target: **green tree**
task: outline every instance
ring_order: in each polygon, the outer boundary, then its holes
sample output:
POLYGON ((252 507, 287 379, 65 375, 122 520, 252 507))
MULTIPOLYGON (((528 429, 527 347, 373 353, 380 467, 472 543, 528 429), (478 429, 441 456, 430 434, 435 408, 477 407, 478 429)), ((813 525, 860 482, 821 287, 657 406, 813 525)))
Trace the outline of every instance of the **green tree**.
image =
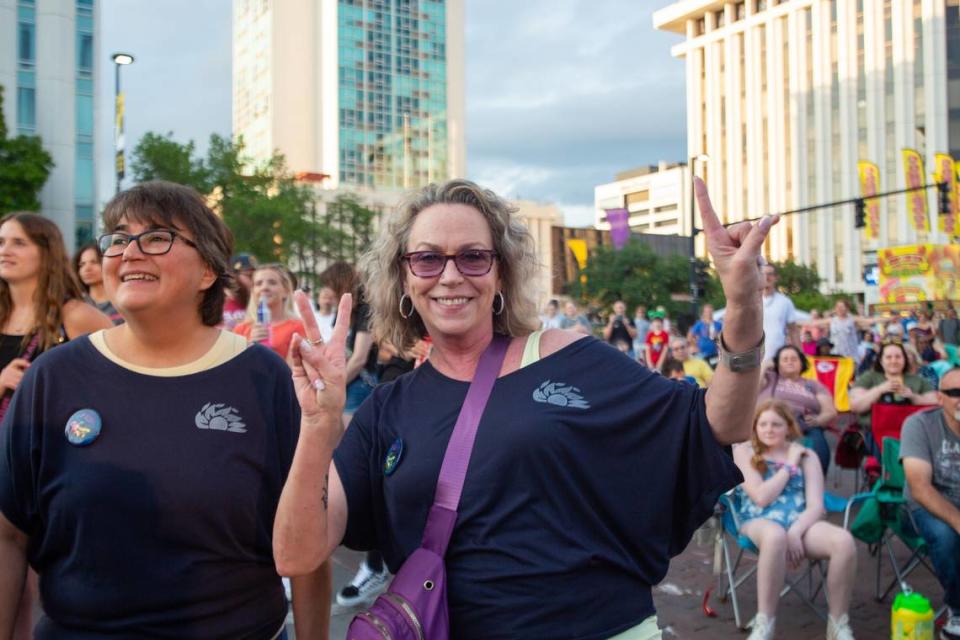
POLYGON ((313 284, 321 261, 344 260, 353 263, 372 241, 375 212, 361 204, 355 195, 341 194, 319 211, 312 191, 294 178, 281 154, 275 153, 268 162, 257 164, 246 156, 242 137, 235 140, 215 134, 211 136, 206 157, 198 158, 193 141, 183 144, 173 139, 172 133, 163 134, 146 133, 133 151, 131 167, 136 181, 162 179, 188 185, 207 195, 235 235, 237 251, 252 253, 262 261, 273 260, 290 265, 294 257, 299 277, 313 284))
POLYGON ((43 147, 40 137, 20 135, 9 139, 3 108, 3 89, 0 85, 0 214, 19 210, 40 211, 39 193, 46 182, 54 165, 52 157, 43 147))
POLYGON ((191 186, 205 194, 209 189, 210 173, 201 159, 194 157, 195 145, 193 141, 183 144, 174 141, 172 132, 162 135, 148 131, 140 140, 133 152, 131 168, 136 181, 141 182, 152 180, 165 180, 191 186))
POLYGON ((623 299, 630 309, 639 304, 644 304, 650 307, 662 305, 674 317, 690 314, 690 304, 681 300, 673 300, 673 294, 685 294, 689 292, 689 261, 684 255, 660 256, 642 242, 630 241, 620 251, 603 245, 592 252, 583 273, 586 277, 586 285, 576 281, 568 286, 569 293, 597 306, 608 307, 618 299, 623 299))

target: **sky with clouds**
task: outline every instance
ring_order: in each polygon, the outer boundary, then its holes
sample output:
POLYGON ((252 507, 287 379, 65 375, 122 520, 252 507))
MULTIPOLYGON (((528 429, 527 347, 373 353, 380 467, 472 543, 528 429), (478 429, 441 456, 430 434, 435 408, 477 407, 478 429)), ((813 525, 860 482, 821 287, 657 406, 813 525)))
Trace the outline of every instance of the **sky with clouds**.
MULTIPOLYGON (((612 180, 615 173, 644 164, 683 160, 685 152, 685 86, 683 61, 672 58, 668 50, 682 38, 652 29, 652 12, 669 2, 644 0, 465 0, 467 147, 468 176, 508 196, 558 204, 570 225, 585 226, 593 223, 593 186, 612 180)), ((112 122, 113 72, 110 53, 124 50, 136 55, 136 63, 121 72, 127 99, 127 146, 131 149, 145 131, 172 132, 179 141, 195 140, 202 149, 211 133, 230 134, 231 122, 231 0, 103 0, 101 23, 100 144, 101 194, 112 193, 112 122)))

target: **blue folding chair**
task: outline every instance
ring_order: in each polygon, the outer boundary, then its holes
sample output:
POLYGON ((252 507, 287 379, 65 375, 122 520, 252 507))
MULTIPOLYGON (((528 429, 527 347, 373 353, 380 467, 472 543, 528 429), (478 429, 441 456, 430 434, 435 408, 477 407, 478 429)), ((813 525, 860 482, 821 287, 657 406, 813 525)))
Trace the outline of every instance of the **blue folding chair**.
MULTIPOLYGON (((741 523, 738 515, 742 501, 745 497, 742 488, 738 487, 721 496, 715 515, 718 519, 715 559, 715 568, 718 577, 719 599, 725 602, 729 596, 733 606, 735 622, 738 628, 745 629, 750 625, 743 624, 736 589, 745 581, 753 576, 757 569, 756 564, 738 575, 737 573, 745 553, 756 555, 760 552, 750 539, 740 532, 741 523), (733 544, 736 544, 736 558, 733 558, 733 544), (721 566, 716 566, 717 559, 721 566)), ((788 574, 780 594, 781 598, 788 593, 795 594, 822 619, 826 622, 827 614, 823 607, 818 606, 816 600, 820 593, 825 590, 826 574, 823 561, 819 560, 807 559, 805 568, 800 576, 793 578, 788 574)), ((832 497, 830 506, 837 507, 832 497)))

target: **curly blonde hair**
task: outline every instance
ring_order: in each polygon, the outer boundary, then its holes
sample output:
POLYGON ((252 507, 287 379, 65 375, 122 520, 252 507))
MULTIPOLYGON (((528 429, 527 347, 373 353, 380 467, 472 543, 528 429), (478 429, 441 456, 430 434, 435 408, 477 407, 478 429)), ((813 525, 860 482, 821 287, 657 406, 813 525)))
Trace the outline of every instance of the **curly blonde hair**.
POLYGON ((802 439, 803 434, 790 407, 781 400, 769 399, 759 403, 756 408, 752 426, 751 443, 754 453, 751 462, 752 466, 762 474, 767 472, 767 466, 763 456, 767 448, 759 439, 757 432, 757 424, 761 415, 768 410, 776 413, 786 422, 788 429, 787 439, 792 442, 802 439))
POLYGON ((405 320, 400 314, 400 302, 403 292, 404 273, 401 257, 405 252, 414 221, 420 212, 435 204, 462 204, 472 207, 482 214, 490 228, 504 299, 503 312, 493 316, 495 332, 513 336, 525 336, 539 327, 534 291, 535 276, 539 267, 531 234, 515 215, 517 209, 493 192, 465 179, 454 179, 441 184, 431 184, 414 193, 380 225, 379 238, 361 258, 360 267, 367 301, 371 308, 371 331, 377 340, 386 340, 404 352, 427 334, 421 318, 415 312, 405 320))

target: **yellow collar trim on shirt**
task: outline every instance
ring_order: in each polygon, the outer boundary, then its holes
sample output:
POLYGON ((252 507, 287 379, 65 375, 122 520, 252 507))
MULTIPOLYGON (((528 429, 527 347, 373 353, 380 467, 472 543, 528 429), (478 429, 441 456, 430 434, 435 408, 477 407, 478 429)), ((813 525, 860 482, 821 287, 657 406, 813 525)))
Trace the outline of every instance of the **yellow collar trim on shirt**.
POLYGON ((214 368, 227 362, 247 349, 248 344, 245 338, 237 334, 221 330, 218 338, 208 352, 193 362, 173 367, 159 368, 136 365, 120 358, 110 350, 105 341, 105 330, 100 330, 89 335, 90 342, 103 356, 121 367, 141 374, 162 377, 174 377, 194 374, 214 368))

